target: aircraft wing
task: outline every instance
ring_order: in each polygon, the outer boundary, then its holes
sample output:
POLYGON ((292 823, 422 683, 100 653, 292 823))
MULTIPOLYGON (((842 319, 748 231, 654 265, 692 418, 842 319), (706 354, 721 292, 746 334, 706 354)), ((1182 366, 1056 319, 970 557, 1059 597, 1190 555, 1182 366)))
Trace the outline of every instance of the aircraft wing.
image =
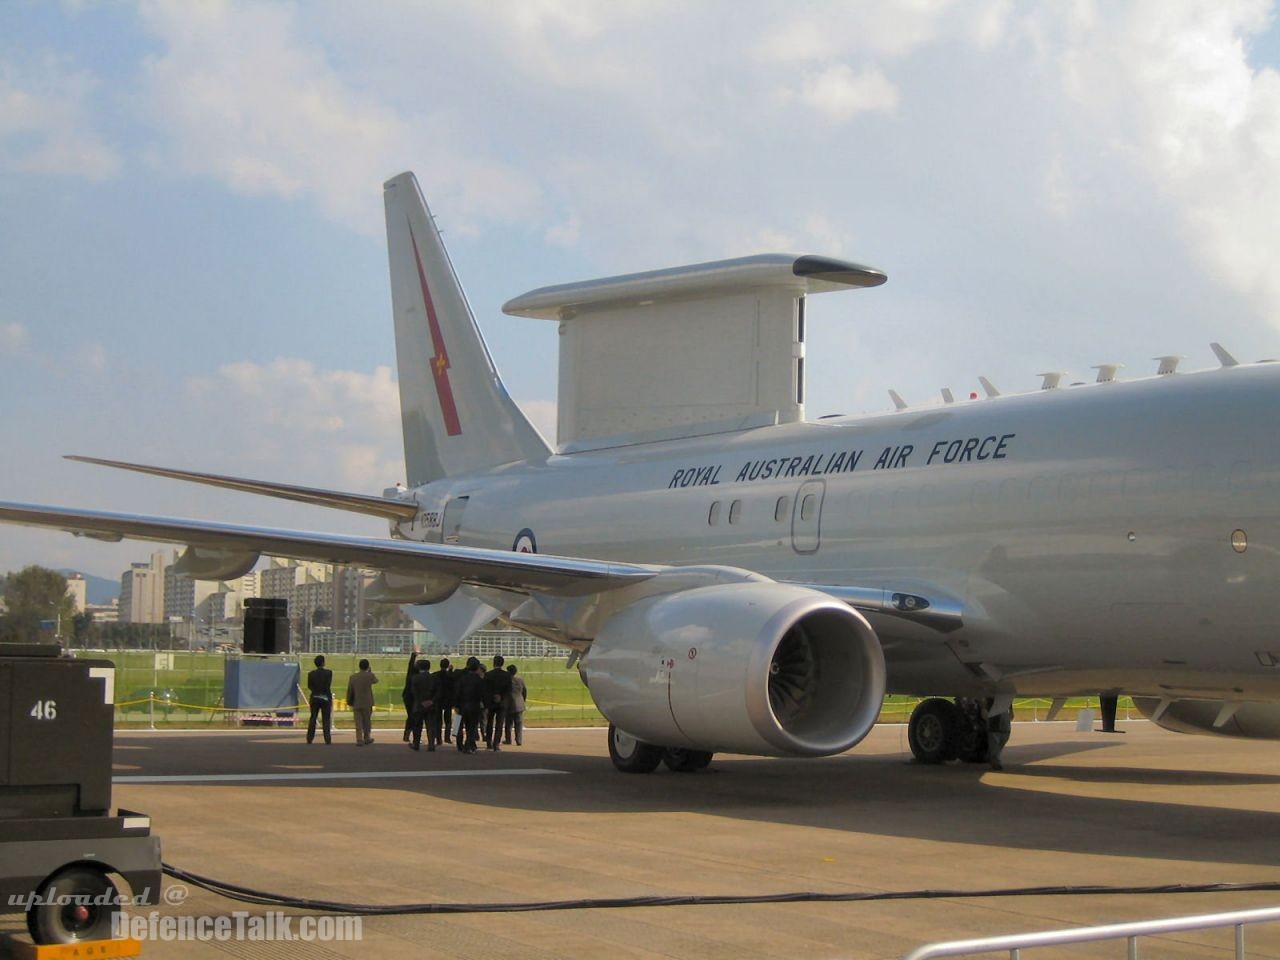
POLYGON ((0 501, 0 522, 64 530, 78 536, 117 542, 124 538, 183 544, 206 555, 256 560, 258 554, 366 568, 401 577, 418 578, 448 593, 459 584, 568 597, 588 595, 648 580, 663 570, 659 567, 411 541, 350 536, 201 521, 64 508, 0 501))

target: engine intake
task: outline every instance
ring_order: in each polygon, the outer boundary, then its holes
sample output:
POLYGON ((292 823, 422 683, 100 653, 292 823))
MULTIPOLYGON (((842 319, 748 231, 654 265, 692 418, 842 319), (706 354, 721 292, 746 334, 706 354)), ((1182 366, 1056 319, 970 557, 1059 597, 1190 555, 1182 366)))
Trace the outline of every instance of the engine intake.
POLYGON ((658 745, 762 755, 826 755, 844 752, 863 738, 875 723, 884 696, 885 672, 882 650, 874 631, 860 614, 839 601, 811 589, 768 581, 707 586, 643 599, 629 605, 605 622, 582 661, 582 671, 598 707, 615 725, 638 739, 658 745))

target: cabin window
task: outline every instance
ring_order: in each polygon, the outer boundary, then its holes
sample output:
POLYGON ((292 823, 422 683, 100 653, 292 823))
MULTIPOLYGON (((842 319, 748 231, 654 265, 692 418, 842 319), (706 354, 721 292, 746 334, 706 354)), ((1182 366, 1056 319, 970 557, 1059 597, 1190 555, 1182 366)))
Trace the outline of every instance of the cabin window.
POLYGON ((721 506, 720 501, 714 501, 710 507, 708 517, 708 524, 713 526, 718 524, 720 515, 721 506))
POLYGON ((742 500, 733 500, 729 509, 728 520, 729 524, 738 524, 741 513, 742 500))
POLYGON ((782 522, 787 518, 789 505, 789 497, 779 497, 776 502, 775 507, 775 522, 782 522))
POLYGON ((802 521, 807 521, 811 520, 814 514, 817 500, 816 495, 812 494, 808 494, 803 499, 801 503, 800 517, 802 521))

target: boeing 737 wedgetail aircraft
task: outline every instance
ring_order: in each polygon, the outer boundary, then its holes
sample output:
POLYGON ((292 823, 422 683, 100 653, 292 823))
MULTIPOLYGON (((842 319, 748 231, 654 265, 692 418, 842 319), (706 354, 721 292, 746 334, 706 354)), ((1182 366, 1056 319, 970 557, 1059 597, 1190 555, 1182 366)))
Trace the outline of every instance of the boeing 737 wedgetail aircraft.
POLYGON ((408 487, 368 496, 108 461, 99 463, 383 517, 391 524, 390 540, 9 503, 0 504, 0 520, 105 538, 185 543, 180 572, 222 580, 248 572, 263 554, 373 568, 380 599, 404 604, 437 633, 456 640, 493 617, 570 648, 609 728, 609 753, 620 770, 698 769, 716 752, 821 757, 850 749, 873 727, 885 692, 928 696, 910 719, 910 745, 919 760, 980 759, 988 745, 983 726, 1006 712, 1014 695, 1132 694, 1150 717, 1170 729, 1280 739, 1280 448, 1266 440, 1269 419, 1280 409, 1280 365, 1240 365, 1218 347, 1220 369, 1181 375, 1168 359, 1152 379, 1120 383, 1104 369, 1100 383, 860 417, 804 420, 805 303, 808 295, 883 284, 885 274, 856 264, 816 256, 765 255, 544 288, 509 301, 504 310, 560 324, 559 446, 553 450, 506 394, 413 176, 402 173, 384 188, 408 487))

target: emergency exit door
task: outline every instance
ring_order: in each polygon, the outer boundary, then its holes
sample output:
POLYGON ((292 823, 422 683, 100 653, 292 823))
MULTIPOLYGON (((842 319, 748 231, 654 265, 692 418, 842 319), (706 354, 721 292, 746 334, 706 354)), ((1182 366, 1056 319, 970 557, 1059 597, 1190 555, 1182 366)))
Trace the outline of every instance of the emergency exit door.
POLYGON ((461 539, 461 530, 463 513, 470 497, 463 496, 450 499, 446 505, 442 521, 443 542, 449 544, 458 544, 461 539))
POLYGON ((825 493, 825 482, 820 480, 810 480, 801 485, 795 496, 792 511, 792 539, 793 549, 798 553, 807 554, 814 553, 819 549, 821 536, 820 529, 822 507, 825 493))

